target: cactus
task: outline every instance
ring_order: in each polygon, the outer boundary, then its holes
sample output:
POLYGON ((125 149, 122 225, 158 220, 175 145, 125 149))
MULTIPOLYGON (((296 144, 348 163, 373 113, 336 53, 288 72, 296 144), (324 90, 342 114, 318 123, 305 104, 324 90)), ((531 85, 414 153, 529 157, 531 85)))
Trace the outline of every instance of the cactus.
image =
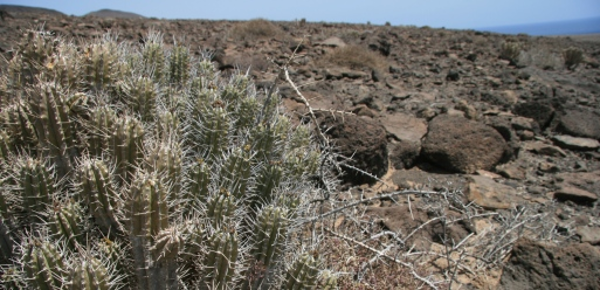
POLYGON ((220 290, 225 289, 229 289, 228 285, 232 280, 234 276, 235 268, 238 256, 239 246, 236 232, 218 232, 213 234, 209 242, 209 251, 203 263, 206 268, 204 272, 204 278, 201 282, 199 289, 216 289, 220 290))
POLYGON ((123 284, 127 284, 127 282, 131 282, 129 278, 130 266, 129 261, 124 257, 127 257, 127 254, 123 247, 119 242, 110 240, 109 238, 103 238, 98 244, 98 252, 100 257, 107 261, 106 264, 111 265, 111 273, 109 273, 111 277, 117 277, 120 281, 121 279, 123 284))
POLYGON ((168 77, 171 84, 178 86, 182 86, 188 82, 189 76, 189 72, 191 57, 190 59, 189 51, 186 47, 176 44, 173 48, 169 57, 169 73, 168 77))
POLYGON ((158 121, 156 128, 156 133, 157 139, 163 142, 168 142, 173 139, 179 139, 181 134, 180 127, 180 121, 173 113, 166 111, 168 112, 161 112, 159 116, 158 121))
POLYGON ((286 280, 283 288, 292 290, 301 289, 313 289, 316 287, 318 278, 318 263, 316 259, 312 255, 308 254, 303 254, 296 260, 290 269, 288 269, 286 276, 286 280))
POLYGON ((174 290, 178 289, 178 283, 177 270, 178 266, 176 261, 179 254, 179 251, 182 246, 182 242, 180 237, 176 230, 169 228, 158 233, 154 238, 154 244, 151 249, 152 261, 150 268, 150 281, 151 289, 165 289, 174 290))
POLYGON ((570 47, 564 50, 563 51, 563 55, 565 66, 570 70, 574 70, 578 65, 584 61, 583 51, 579 48, 575 47, 570 47))
POLYGON ((17 49, 19 58, 10 62, 9 68, 13 76, 12 87, 14 89, 21 89, 26 85, 34 83, 36 76, 52 56, 55 55, 59 48, 61 40, 48 34, 44 31, 38 30, 28 30, 25 34, 25 36, 19 44, 17 49))
POLYGON ((136 169, 143 157, 143 147, 144 129, 138 120, 128 117, 119 118, 117 122, 114 124, 110 147, 115 163, 117 167, 116 174, 120 177, 121 181, 129 182, 136 169))
POLYGON ((236 207, 235 201, 235 197, 229 193, 226 189, 222 188, 222 190, 217 194, 209 199, 207 203, 207 211, 206 209, 207 217, 211 220, 213 228, 221 228, 223 224, 228 221, 228 219, 233 217, 236 207))
POLYGON ((13 256, 15 243, 12 238, 10 234, 8 226, 5 223, 3 217, 0 221, 0 264, 7 264, 13 256))
POLYGON ((65 267, 62 256, 52 243, 35 241, 27 247, 25 255, 23 259, 25 275, 30 285, 34 286, 37 289, 59 289, 64 286, 66 278, 65 267))
POLYGON ((503 42, 501 46, 500 53, 500 58, 506 60, 508 60, 513 65, 517 63, 521 50, 521 44, 514 42, 503 42))
POLYGON ((249 147, 244 147, 246 148, 234 150, 227 158, 224 165, 221 169, 220 180, 220 187, 226 189, 237 198, 241 198, 245 196, 249 179, 251 172, 251 157, 249 151, 249 147))
MULTIPOLYGON (((308 179, 317 171, 320 157, 310 139, 310 130, 301 125, 293 129, 289 119, 279 113, 280 98, 274 93, 265 94, 256 90, 249 76, 236 72, 225 79, 208 59, 196 60, 184 46, 177 44, 167 50, 159 34, 150 33, 142 45, 115 42, 115 38, 107 36, 93 43, 78 44, 31 34, 7 65, 9 69, 0 79, 0 155, 5 158, 0 164, 0 215, 0 260, 8 264, 0 278, 3 286, 18 289, 114 289, 191 289, 267 288, 276 289, 314 287, 318 264, 310 255, 290 264, 299 248, 313 248, 314 239, 306 239, 302 220, 315 211, 309 202, 319 192, 308 179)), ((328 279, 322 278, 321 285, 332 285, 328 279)))
MULTIPOLYGON (((175 143, 162 143, 151 150, 149 154, 146 154, 146 163, 148 172, 155 172, 162 179, 163 183, 169 187, 171 192, 175 194, 180 194, 181 190, 182 162, 181 157, 183 154, 179 145, 175 143)), ((169 198, 172 200, 179 200, 180 196, 174 196, 169 198)))
POLYGON ((12 140, 5 130, 0 130, 0 159, 4 160, 8 159, 9 156, 12 152, 12 140))
POLYGON ((81 138, 86 140, 86 147, 90 155, 101 157, 109 148, 112 131, 118 120, 116 112, 106 105, 94 108, 91 112, 91 119, 83 126, 87 127, 81 138))
POLYGON ((191 121, 191 131, 189 137, 190 137, 191 145, 198 148, 202 152, 204 158, 208 160, 213 160, 223 154, 227 148, 230 125, 230 119, 228 114, 221 101, 216 101, 210 106, 204 106, 201 111, 199 116, 191 121))
POLYGON ((82 232, 80 228, 82 223, 81 216, 81 210, 76 202, 72 201, 62 206, 55 206, 54 213, 50 218, 49 225, 51 232, 57 241, 65 241, 70 250, 75 251, 82 240, 82 232))
POLYGON ((121 232, 122 228, 119 222, 118 212, 116 212, 119 207, 119 198, 112 182, 112 177, 105 163, 101 160, 87 160, 82 163, 78 170, 80 194, 81 198, 87 206, 96 223, 105 235, 109 235, 110 233, 121 232))
POLYGON ((195 209, 199 209, 202 204, 207 200, 209 193, 209 188, 211 181, 210 170, 209 166, 203 159, 199 159, 194 165, 191 170, 190 182, 188 194, 186 201, 188 201, 188 212, 195 209))
POLYGON ((142 50, 144 68, 143 69, 145 75, 151 75, 153 80, 156 82, 162 81, 164 78, 164 73, 166 60, 163 48, 162 47, 162 34, 155 32, 149 32, 145 40, 144 46, 142 50))
POLYGON ((257 208, 261 206, 259 205, 269 204, 272 199, 274 191, 280 184, 283 177, 283 168, 279 165, 277 161, 274 161, 262 167, 257 179, 256 187, 254 196, 252 196, 252 208, 257 208))
POLYGON ((0 114, 0 120, 2 123, 2 127, 4 127, 8 136, 12 142, 12 144, 17 151, 27 148, 35 148, 38 142, 33 125, 30 118, 30 114, 26 111, 26 107, 23 103, 19 102, 4 108, 0 114))
POLYGON ((259 286, 265 284, 264 280, 271 276, 266 271, 273 268, 272 265, 281 260, 286 240, 289 223, 287 216, 287 212, 285 208, 268 206, 270 207, 263 208, 258 216, 254 227, 253 246, 251 252, 255 265, 260 265, 254 270, 262 270, 262 273, 246 273, 246 278, 243 283, 242 289, 259 289, 259 286))
POLYGON ((321 272, 320 278, 319 289, 328 290, 333 290, 337 289, 337 278, 334 274, 327 270, 321 272))
POLYGON ((83 49, 83 53, 80 53, 80 61, 82 65, 81 74, 84 78, 82 84, 84 89, 92 91, 99 91, 103 89, 113 89, 119 79, 121 72, 121 68, 119 64, 119 55, 116 43, 111 37, 110 35, 106 35, 101 41, 89 45, 83 49))
POLYGON ((108 271, 104 265, 94 257, 86 257, 86 259, 82 259, 75 268, 70 271, 70 281, 68 284, 67 289, 72 290, 92 290, 90 289, 106 290, 110 289, 111 284, 109 279, 109 275, 108 271))
POLYGON ((66 93, 59 85, 47 83, 42 83, 35 87, 35 89, 30 93, 29 106, 34 117, 33 124, 37 135, 42 146, 49 149, 49 153, 53 160, 55 166, 60 177, 66 176, 72 169, 74 159, 77 155, 77 150, 75 147, 74 136, 72 132, 71 123, 69 116, 69 109, 62 96, 66 93))
POLYGON ((26 215, 25 217, 27 220, 32 222, 39 221, 43 222, 45 219, 45 214, 50 205, 55 193, 55 184, 53 180, 53 176, 44 164, 38 160, 35 160, 30 158, 21 162, 20 167, 19 186, 21 193, 22 207, 26 215))
POLYGON ((142 121, 148 122, 154 120, 156 116, 158 92, 152 79, 145 77, 138 77, 129 82, 121 82, 121 87, 119 90, 124 94, 124 101, 135 115, 142 121))
MULTIPOLYGON (((137 280, 141 288, 146 289, 152 285, 152 279, 157 279, 151 274, 154 268, 150 268, 152 262, 149 258, 152 246, 156 246, 158 234, 169 227, 168 214, 167 193, 156 174, 148 174, 138 173, 136 177, 132 182, 128 199, 127 210, 127 215, 128 221, 127 230, 129 234, 137 280)), ((168 277, 160 277, 165 280, 168 277)))

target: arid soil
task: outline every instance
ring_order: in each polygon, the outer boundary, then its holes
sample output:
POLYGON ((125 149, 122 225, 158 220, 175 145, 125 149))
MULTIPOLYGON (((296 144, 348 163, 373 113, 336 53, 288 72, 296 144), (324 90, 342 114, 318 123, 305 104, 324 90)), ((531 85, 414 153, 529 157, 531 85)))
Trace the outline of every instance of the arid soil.
POLYGON ((86 16, 75 17, 41 11, 23 11, 2 7, 0 25, 0 52, 8 60, 24 30, 36 28, 77 40, 99 38, 108 31, 123 41, 141 42, 150 30, 162 32, 167 42, 185 42, 197 57, 212 56, 224 75, 235 69, 248 70, 259 89, 268 89, 275 83, 289 113, 300 121, 307 121, 307 108, 291 84, 282 79, 279 68, 291 59, 290 78, 317 113, 318 119, 343 154, 354 157, 353 166, 377 176, 378 180, 346 167, 346 179, 329 202, 331 207, 338 207, 362 199, 370 200, 331 221, 331 247, 324 255, 327 264, 339 273, 341 289, 412 289, 418 287, 448 289, 600 289, 600 206, 600 44, 597 37, 539 37, 504 35, 477 31, 329 23, 249 21, 165 20, 86 16), (584 61, 571 70, 565 66, 562 54, 569 46, 583 50, 584 61), (503 43, 519 43, 521 54, 513 62, 499 58, 503 43), (404 194, 394 194, 403 190, 412 190, 404 194), (409 262, 414 268, 402 267, 409 262))

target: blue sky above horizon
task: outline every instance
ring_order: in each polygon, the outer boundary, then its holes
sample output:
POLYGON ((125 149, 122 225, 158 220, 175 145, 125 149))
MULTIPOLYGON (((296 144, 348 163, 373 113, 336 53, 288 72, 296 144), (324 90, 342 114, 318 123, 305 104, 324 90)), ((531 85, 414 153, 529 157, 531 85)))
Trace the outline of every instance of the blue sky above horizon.
POLYGON ((70 0, 0 0, 0 4, 22 5, 54 9, 69 15, 81 16, 89 12, 105 9, 112 9, 135 13, 148 17, 175 19, 211 19, 244 20, 259 18, 290 21, 303 18, 312 22, 338 22, 383 24, 388 21, 393 25, 408 25, 440 27, 455 29, 474 29, 542 23, 600 17, 600 0, 505 0, 501 1, 477 0, 413 0, 409 1, 379 0, 363 1, 347 0, 343 1, 325 0, 285 1, 259 0, 227 0, 215 1, 173 0, 169 1, 155 0, 140 1, 116 0, 95 1, 85 0, 76 1, 70 0))

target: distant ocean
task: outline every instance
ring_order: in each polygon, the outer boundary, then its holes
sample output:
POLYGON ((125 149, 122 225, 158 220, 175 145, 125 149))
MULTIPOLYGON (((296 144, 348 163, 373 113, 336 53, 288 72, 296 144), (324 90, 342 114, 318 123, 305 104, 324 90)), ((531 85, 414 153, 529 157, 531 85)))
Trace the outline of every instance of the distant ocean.
POLYGON ((480 28, 475 30, 485 31, 508 34, 514 34, 525 33, 525 34, 538 36, 545 35, 569 35, 592 34, 600 33, 600 17, 594 18, 555 22, 530 24, 480 28))

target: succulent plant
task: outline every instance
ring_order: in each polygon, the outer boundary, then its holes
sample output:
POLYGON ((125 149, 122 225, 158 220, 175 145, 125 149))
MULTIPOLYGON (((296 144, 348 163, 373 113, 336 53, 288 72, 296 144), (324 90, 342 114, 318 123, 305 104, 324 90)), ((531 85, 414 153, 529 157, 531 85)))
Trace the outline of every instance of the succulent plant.
POLYGON ((232 232, 218 232, 212 235, 209 242, 208 247, 209 252, 206 256, 203 265, 206 267, 204 271, 204 279, 200 282, 199 289, 229 289, 229 283, 234 279, 236 263, 238 258, 239 250, 239 242, 235 231, 232 232))
POLYGON ((102 262, 93 257, 87 257, 79 262, 75 268, 70 271, 69 275, 70 281, 67 285, 67 289, 74 290, 89 290, 93 289, 104 290, 109 290, 111 285, 108 271, 102 262))
POLYGON ((78 155, 75 146, 75 137, 72 131, 68 108, 63 97, 66 93, 58 84, 42 83, 34 87, 29 96, 29 105, 33 118, 33 124, 41 146, 49 151, 48 153, 52 158, 53 162, 60 177, 63 177, 73 169, 74 158, 78 155))
POLYGON ((29 222, 45 222, 47 210, 52 204, 56 189, 56 185, 52 174, 45 165, 41 161, 29 158, 21 162, 19 171, 19 183, 21 206, 25 214, 25 220, 29 222))
POLYGON ((55 205, 54 212, 49 219, 49 226, 53 236, 58 241, 63 241, 67 244, 68 248, 74 251, 77 249, 78 245, 82 244, 83 239, 81 227, 82 226, 81 213, 78 203, 70 201, 64 205, 55 205))
POLYGON ((122 232, 122 226, 120 222, 118 210, 122 201, 119 197, 112 179, 113 178, 106 164, 101 160, 85 160, 80 166, 78 172, 79 184, 78 182, 80 198, 87 207, 95 222, 101 231, 106 235, 122 232))
POLYGON ((512 64, 516 64, 518 60, 518 58, 521 52, 521 44, 516 42, 503 42, 501 46, 500 53, 500 58, 506 60, 507 60, 512 64))
POLYGON ((137 167, 143 158, 143 146, 144 130, 140 121, 134 118, 128 117, 119 118, 113 127, 113 130, 110 142, 110 150, 117 168, 116 173, 122 181, 129 182, 135 172, 137 167))
POLYGON ((308 254, 304 254, 299 257, 287 271, 284 285, 282 289, 289 289, 293 290, 298 289, 314 289, 317 285, 319 269, 318 271, 318 262, 312 255, 308 254))
POLYGON ((61 289, 65 284, 66 280, 65 265, 61 254, 52 243, 48 242, 32 241, 27 248, 23 260, 23 266, 28 284, 37 289, 61 289))
MULTIPOLYGON (((257 91, 249 75, 236 72, 224 78, 208 58, 196 59, 184 45, 177 43, 169 49, 163 44, 161 34, 150 32, 142 45, 118 43, 115 37, 108 35, 96 41, 80 44, 36 33, 28 33, 7 66, 7 73, 0 77, 0 171, 0 259, 4 273, 0 278, 5 287, 36 289, 230 289, 309 289, 317 284, 320 264, 310 255, 299 255, 301 248, 314 248, 311 239, 300 238, 305 234, 300 218, 315 211, 310 202, 319 191, 309 179, 321 163, 320 155, 311 141, 310 129, 295 125, 279 111, 280 98, 276 94, 257 91)), ((330 278, 322 276, 320 285, 333 285, 330 278)))
POLYGON ((565 66, 570 70, 571 70, 575 69, 578 65, 584 61, 583 50, 579 48, 575 47, 570 47, 564 50, 563 51, 563 55, 565 66))

